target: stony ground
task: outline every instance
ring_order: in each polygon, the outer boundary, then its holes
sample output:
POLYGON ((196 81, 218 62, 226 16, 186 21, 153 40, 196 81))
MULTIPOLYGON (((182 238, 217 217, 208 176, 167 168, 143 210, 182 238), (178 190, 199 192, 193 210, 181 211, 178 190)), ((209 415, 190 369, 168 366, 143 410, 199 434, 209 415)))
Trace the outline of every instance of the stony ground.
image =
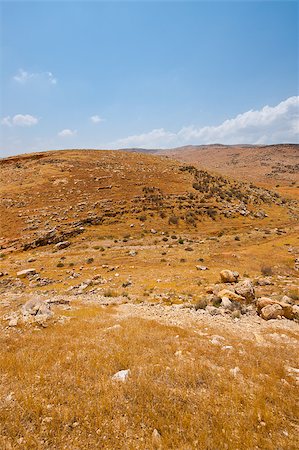
POLYGON ((1 224, 0 310, 1 368, 0 397, 0 447, 7 449, 151 448, 198 449, 298 449, 298 416, 296 412, 295 396, 298 380, 299 240, 298 208, 295 186, 289 199, 268 188, 233 181, 197 168, 154 156, 90 151, 83 153, 77 152, 54 152, 11 158, 1 161, 1 217, 6 218, 1 224))

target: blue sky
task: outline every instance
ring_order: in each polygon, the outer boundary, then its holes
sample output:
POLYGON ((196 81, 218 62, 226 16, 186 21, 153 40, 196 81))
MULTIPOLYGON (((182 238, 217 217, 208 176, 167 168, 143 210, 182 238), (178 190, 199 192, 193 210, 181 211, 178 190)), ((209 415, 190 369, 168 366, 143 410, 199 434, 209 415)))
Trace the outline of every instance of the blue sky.
POLYGON ((117 2, 85 1, 27 2, 1 1, 1 110, 1 156, 33 151, 66 148, 114 148, 134 146, 151 147, 173 147, 179 145, 217 142, 228 143, 249 143, 298 142, 298 3, 285 1, 217 2, 187 1, 117 2))

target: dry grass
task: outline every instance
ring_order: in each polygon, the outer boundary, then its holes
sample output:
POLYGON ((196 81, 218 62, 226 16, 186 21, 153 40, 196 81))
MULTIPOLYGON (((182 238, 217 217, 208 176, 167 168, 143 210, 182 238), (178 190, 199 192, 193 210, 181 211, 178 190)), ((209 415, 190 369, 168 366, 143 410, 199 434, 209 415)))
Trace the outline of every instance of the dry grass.
POLYGON ((194 331, 161 325, 156 322, 132 318, 121 319, 116 309, 91 306, 67 312, 73 318, 64 325, 50 326, 44 330, 25 329, 20 333, 15 332, 1 338, 0 435, 0 448, 8 449, 152 449, 152 430, 157 429, 162 435, 162 449, 298 449, 296 439, 295 381, 286 375, 285 365, 296 367, 295 358, 289 347, 280 344, 261 346, 236 335, 205 327, 194 331), (111 377, 115 372, 129 368, 132 374, 126 383, 112 382, 111 377), (225 338, 220 346, 210 343, 212 334, 220 334, 225 338), (229 371, 236 366, 241 369, 235 378, 229 371), (231 345, 233 349, 221 349, 225 345, 231 345), (108 328, 119 323, 121 328, 108 328))

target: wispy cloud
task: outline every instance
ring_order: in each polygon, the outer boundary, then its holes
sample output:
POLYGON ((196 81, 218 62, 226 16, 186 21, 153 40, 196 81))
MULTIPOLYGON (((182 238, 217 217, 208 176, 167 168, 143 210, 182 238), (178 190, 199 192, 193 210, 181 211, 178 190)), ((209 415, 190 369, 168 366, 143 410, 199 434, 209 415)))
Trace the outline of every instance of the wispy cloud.
POLYGON ((225 121, 219 125, 213 126, 197 127, 193 125, 181 128, 179 131, 175 132, 168 131, 163 128, 155 129, 149 132, 120 139, 110 145, 117 148, 134 146, 139 147, 159 147, 163 148, 171 146, 177 146, 189 144, 209 144, 217 142, 225 144, 235 144, 239 143, 258 144, 263 144, 283 142, 299 142, 299 96, 293 96, 281 102, 275 106, 265 106, 259 110, 252 110, 245 112, 225 121))
POLYGON ((11 127, 16 126, 32 126, 37 124, 39 120, 39 119, 31 115, 27 114, 23 115, 24 114, 16 114, 16 115, 12 117, 8 116, 4 117, 1 121, 2 125, 11 127))
POLYGON ((104 121, 105 120, 98 115, 94 115, 90 117, 91 122, 92 122, 96 124, 104 121))
POLYGON ((19 69, 17 73, 13 78, 17 83, 21 84, 25 84, 31 81, 37 80, 44 81, 53 85, 57 84, 57 80, 52 73, 47 71, 48 72, 31 73, 26 71, 22 69, 19 69))
POLYGON ((60 137, 71 137, 76 135, 77 134, 77 130, 65 129, 64 129, 62 130, 58 133, 59 138, 60 137))

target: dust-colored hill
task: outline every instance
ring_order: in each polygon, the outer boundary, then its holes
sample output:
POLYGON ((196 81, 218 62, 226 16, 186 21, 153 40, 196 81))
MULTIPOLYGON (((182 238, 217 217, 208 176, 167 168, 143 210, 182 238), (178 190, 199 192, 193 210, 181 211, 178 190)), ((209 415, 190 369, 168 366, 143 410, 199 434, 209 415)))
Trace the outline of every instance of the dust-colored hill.
POLYGON ((298 185, 299 181, 299 144, 285 144, 262 146, 248 146, 240 145, 228 146, 216 144, 215 145, 199 146, 189 146, 177 148, 160 152, 162 154, 166 154, 180 161, 195 164, 208 170, 214 171, 231 176, 237 179, 244 180, 266 184, 273 186, 280 184, 284 186, 294 183, 298 185))
POLYGON ((265 217, 263 209, 276 206, 284 208, 284 202, 277 193, 238 181, 229 180, 221 176, 216 176, 190 165, 184 165, 166 158, 143 154, 115 151, 69 151, 47 152, 8 158, 0 161, 1 173, 1 197, 0 210, 2 221, 2 248, 23 244, 28 248, 54 242, 81 233, 82 227, 90 225, 102 225, 112 223, 125 223, 134 219, 161 227, 171 224, 189 227, 195 226, 199 221, 223 219, 233 217, 265 217))

